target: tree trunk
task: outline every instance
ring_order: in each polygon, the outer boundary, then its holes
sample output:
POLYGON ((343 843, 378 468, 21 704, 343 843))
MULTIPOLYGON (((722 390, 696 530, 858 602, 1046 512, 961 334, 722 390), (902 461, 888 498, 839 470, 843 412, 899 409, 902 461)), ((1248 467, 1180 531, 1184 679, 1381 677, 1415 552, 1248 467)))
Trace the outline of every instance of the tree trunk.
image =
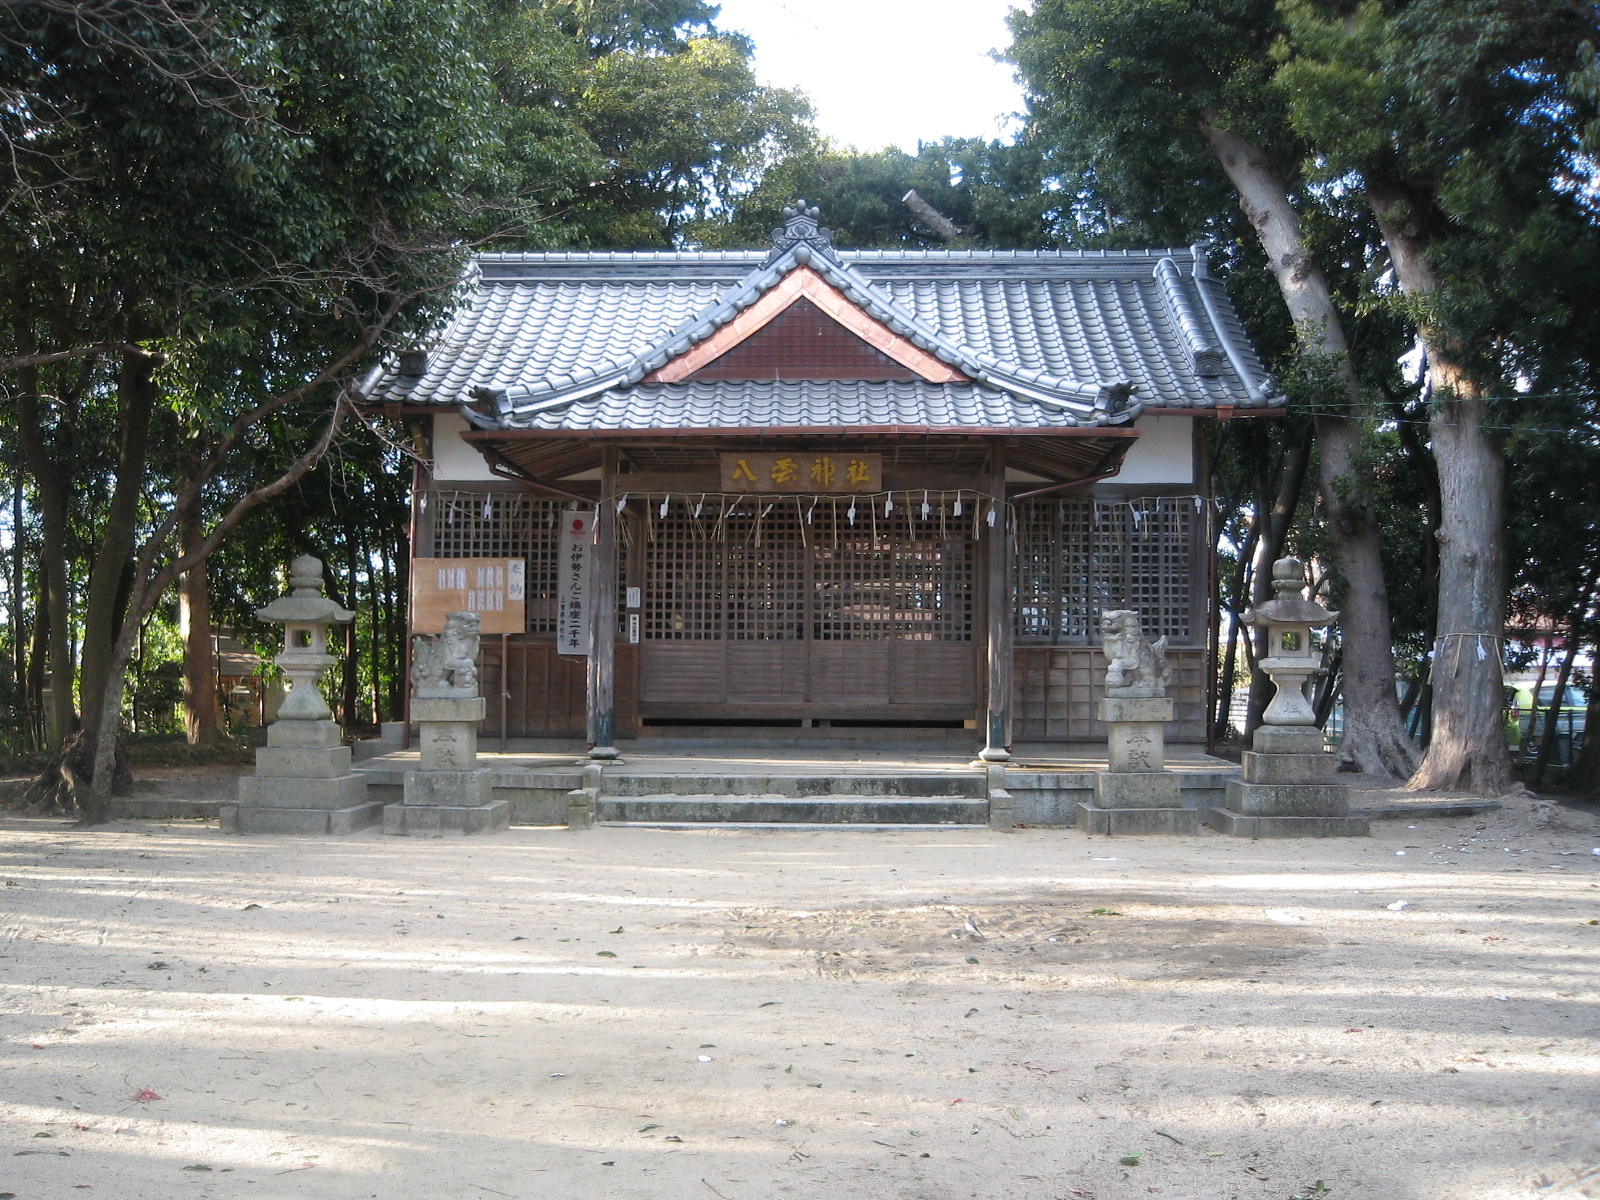
MULTIPOLYGON (((344 637, 345 647, 345 660, 341 679, 340 700, 342 724, 351 731, 357 726, 360 676, 360 642, 358 637, 359 613, 346 624, 344 637)), ((357 570, 357 548, 353 530, 347 528, 345 545, 349 603, 345 607, 356 613, 359 607, 360 591, 357 570)))
POLYGON ((132 650, 131 636, 119 662, 117 651, 124 614, 129 606, 128 573, 132 565, 140 500, 146 475, 149 433, 156 397, 153 373, 159 361, 152 355, 125 352, 118 381, 120 436, 117 476, 91 575, 85 608, 80 692, 91 759, 98 763, 102 758, 96 738, 103 727, 115 737, 117 722, 102 727, 98 719, 112 691, 120 708, 126 684, 119 674, 126 669, 132 650))
POLYGON ((1243 608, 1242 601, 1249 582, 1249 569, 1262 523, 1258 520, 1252 523, 1241 548, 1232 592, 1233 604, 1229 611, 1229 634, 1219 680, 1217 705, 1213 717, 1213 744, 1224 740, 1229 728, 1229 718, 1235 686, 1235 677, 1240 636, 1246 629, 1239 620, 1243 608))
POLYGON ((40 509, 41 537, 40 589, 46 598, 48 640, 45 648, 50 680, 50 701, 44 720, 45 743, 52 750, 60 750, 77 727, 77 713, 74 704, 74 665, 70 639, 71 625, 67 533, 69 476, 64 466, 53 462, 45 443, 37 387, 37 371, 25 369, 17 396, 18 432, 28 470, 33 474, 40 509))
MULTIPOLYGON (((1558 674, 1553 697, 1545 715, 1545 721, 1531 775, 1531 782, 1536 787, 1541 785, 1556 740, 1558 719, 1580 647, 1580 637, 1597 582, 1600 582, 1600 561, 1592 565, 1569 614, 1564 658, 1558 674)), ((1536 713, 1544 674, 1541 667, 1540 680, 1534 691, 1532 709, 1536 713)))
POLYGON ((29 656, 29 672, 26 685, 33 717, 33 742, 37 748, 47 748, 51 745, 47 732, 48 712, 44 700, 45 665, 49 655, 51 622, 50 599, 42 570, 36 585, 34 599, 35 611, 29 656))
POLYGON ((29 742, 33 724, 30 696, 26 685, 29 674, 29 640, 26 616, 27 598, 26 594, 23 538, 23 487, 19 476, 12 484, 12 547, 9 607, 10 637, 13 661, 13 678, 16 690, 16 718, 24 743, 29 742))
MULTIPOLYGON (((1293 443, 1278 466, 1278 486, 1270 507, 1258 502, 1257 523, 1260 527, 1251 568, 1251 605, 1258 605, 1272 598, 1272 564, 1283 556, 1294 515, 1298 507, 1310 456, 1310 442, 1304 438, 1293 443)), ((1266 653, 1266 631, 1253 629, 1243 635, 1253 640, 1252 676, 1245 731, 1248 737, 1261 722, 1262 715, 1276 689, 1264 672, 1254 665, 1266 653)))
MULTIPOLYGON (((205 564, 201 563, 183 574, 179 581, 179 621, 183 647, 183 700, 187 739, 190 745, 215 745, 220 739, 218 703, 208 580, 205 564)), ((188 555, 205 539, 198 497, 194 503, 184 505, 179 513, 178 534, 181 552, 188 555)))
POLYGON ((105 673, 96 708, 85 707, 85 740, 88 759, 92 764, 87 780, 74 782, 75 801, 81 815, 80 824, 88 826, 104 824, 112 820, 111 800, 117 783, 115 765, 119 749, 117 736, 131 657, 141 623, 140 610, 145 608, 140 595, 143 589, 136 589, 136 595, 129 601, 123 622, 103 660, 105 673))
POLYGON ((1585 730, 1581 748, 1567 779, 1570 788, 1592 798, 1600 794, 1600 679, 1591 679, 1586 710, 1585 730))
MULTIPOLYGON (((1528 715, 1528 733, 1530 737, 1534 726, 1538 699, 1543 689, 1549 665, 1554 656, 1554 627, 1546 636, 1546 645, 1544 651, 1540 656, 1538 672, 1532 689, 1528 715)), ((1529 759, 1530 746, 1520 742, 1519 736, 1519 761, 1526 763, 1529 759)))
POLYGON ((1389 607, 1375 515, 1371 510, 1372 491, 1363 466, 1366 432, 1361 420, 1362 398, 1349 358, 1348 342, 1326 278, 1308 252, 1284 180, 1264 148, 1208 122, 1202 126, 1215 153, 1240 195, 1240 204, 1265 251, 1296 329, 1301 351, 1331 365, 1343 387, 1352 419, 1323 415, 1316 418, 1322 499, 1333 535, 1331 542, 1332 567, 1339 582, 1346 720, 1342 757, 1370 773, 1404 777, 1415 767, 1418 751, 1401 724, 1396 694, 1389 607))
MULTIPOLYGON (((1433 647, 1433 723, 1431 744, 1407 786, 1416 789, 1467 789, 1482 795, 1501 795, 1512 783, 1511 763, 1504 734, 1502 657, 1507 586, 1504 537, 1506 468, 1503 449, 1484 426, 1489 410, 1482 389, 1462 364, 1460 350, 1424 321, 1417 328, 1428 357, 1427 380, 1432 408, 1430 430, 1440 492, 1438 625, 1433 647)), ((1427 258, 1425 237, 1408 222, 1406 195, 1379 180, 1368 180, 1368 195, 1403 293, 1418 300, 1437 292, 1437 280, 1427 258)))

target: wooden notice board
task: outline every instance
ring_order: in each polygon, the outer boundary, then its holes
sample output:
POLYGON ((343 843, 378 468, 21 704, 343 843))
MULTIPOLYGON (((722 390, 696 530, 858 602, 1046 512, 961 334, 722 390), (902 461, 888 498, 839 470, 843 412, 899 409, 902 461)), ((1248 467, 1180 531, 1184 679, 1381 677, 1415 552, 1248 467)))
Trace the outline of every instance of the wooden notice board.
POLYGON ((820 493, 874 493, 882 490, 882 455, 877 453, 795 451, 791 452, 720 453, 721 481, 725 490, 730 492, 811 494, 820 493))
POLYGON ((525 633, 526 562, 521 559, 493 558, 416 558, 412 564, 411 631, 418 633, 442 633, 447 613, 469 611, 481 616, 481 631, 486 634, 525 633))

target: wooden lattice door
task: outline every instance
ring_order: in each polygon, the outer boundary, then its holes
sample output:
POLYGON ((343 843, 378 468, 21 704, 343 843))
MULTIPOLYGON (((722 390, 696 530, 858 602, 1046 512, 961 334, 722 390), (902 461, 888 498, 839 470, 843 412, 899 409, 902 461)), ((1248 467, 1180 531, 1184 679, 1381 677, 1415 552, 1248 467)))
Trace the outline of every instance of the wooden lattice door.
POLYGON ((658 718, 964 719, 972 716, 978 695, 973 602, 974 549, 966 522, 944 513, 901 507, 893 513, 868 512, 863 501, 850 521, 850 501, 823 500, 812 509, 783 500, 747 501, 728 512, 673 500, 662 518, 653 510, 645 544, 640 664, 640 715, 658 718))

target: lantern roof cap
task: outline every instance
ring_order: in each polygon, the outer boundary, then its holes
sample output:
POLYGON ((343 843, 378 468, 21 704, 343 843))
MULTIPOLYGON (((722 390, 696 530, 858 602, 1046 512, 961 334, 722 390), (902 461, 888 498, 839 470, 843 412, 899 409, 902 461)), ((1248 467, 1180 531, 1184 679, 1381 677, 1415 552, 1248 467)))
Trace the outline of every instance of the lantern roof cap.
POLYGON ((290 568, 291 594, 279 598, 257 610, 255 615, 262 620, 278 623, 350 622, 355 615, 353 611, 345 609, 323 595, 323 563, 313 556, 303 554, 292 561, 290 568))
POLYGON ((1338 619, 1339 614, 1304 596, 1305 580, 1303 563, 1297 558, 1289 555, 1276 561, 1273 566, 1273 587, 1276 594, 1274 598, 1246 611, 1239 619, 1247 625, 1258 626, 1292 624, 1314 626, 1331 624, 1338 619))

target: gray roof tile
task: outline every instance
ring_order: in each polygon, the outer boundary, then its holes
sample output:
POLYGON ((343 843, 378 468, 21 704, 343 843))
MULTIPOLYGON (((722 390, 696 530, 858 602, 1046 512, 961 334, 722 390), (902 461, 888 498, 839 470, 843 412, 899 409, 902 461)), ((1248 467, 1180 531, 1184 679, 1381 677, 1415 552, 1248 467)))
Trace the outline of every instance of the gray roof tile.
POLYGON ((1210 277, 1202 254, 1182 249, 1139 252, 834 251, 824 243, 780 252, 580 253, 483 255, 476 262, 476 287, 429 352, 429 370, 420 377, 399 376, 391 365, 370 375, 363 388, 373 399, 460 406, 483 394, 498 397, 498 417, 471 414, 479 424, 527 428, 580 428, 584 418, 642 420, 645 401, 662 405, 650 424, 601 427, 671 427, 676 421, 801 424, 865 397, 861 424, 902 424, 918 412, 931 423, 959 425, 991 420, 1028 427, 1122 422, 1142 408, 1257 408, 1281 404, 1218 281, 1210 277), (881 321, 977 380, 972 386, 787 383, 756 381, 683 392, 638 384, 643 375, 715 331, 797 265, 809 265, 881 321), (1132 386, 1132 406, 1120 399, 1119 380, 1132 386))
POLYGON ((610 432, 661 429, 712 429, 928 426, 956 429, 1052 429, 1063 425, 1057 414, 1001 390, 966 384, 933 384, 917 381, 794 380, 714 380, 613 389, 529 416, 507 427, 538 430, 610 432))

